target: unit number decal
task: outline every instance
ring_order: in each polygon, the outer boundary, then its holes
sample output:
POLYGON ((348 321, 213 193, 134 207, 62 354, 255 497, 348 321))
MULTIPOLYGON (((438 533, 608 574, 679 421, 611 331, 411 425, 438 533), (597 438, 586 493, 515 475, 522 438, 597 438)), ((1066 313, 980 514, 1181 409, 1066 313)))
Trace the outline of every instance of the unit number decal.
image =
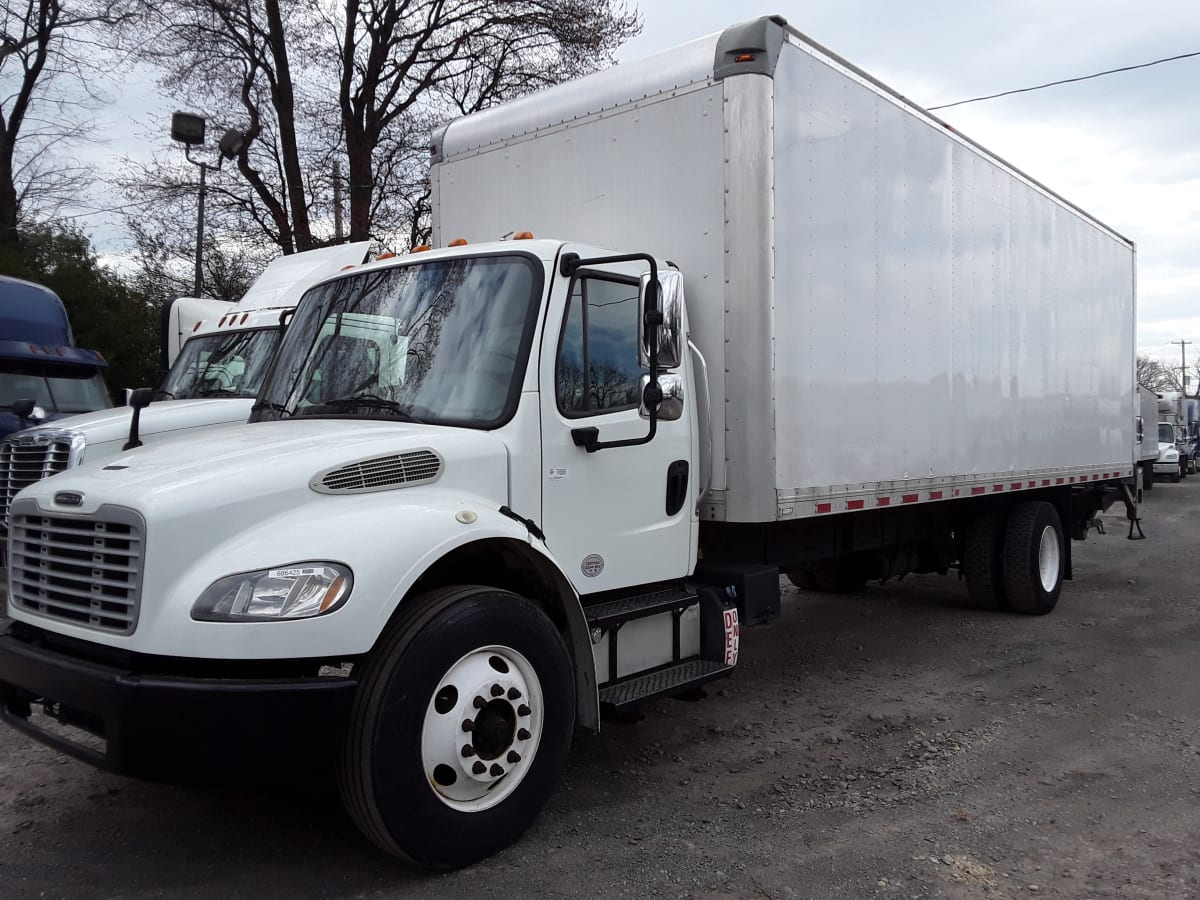
POLYGON ((561 480, 566 478, 568 474, 568 471, 566 467, 549 467, 547 470, 547 480, 561 480))
POLYGON ((725 664, 731 666, 736 665, 738 660, 740 639, 740 628, 737 608, 724 610, 725 650, 725 664))
POLYGON ((604 560, 599 554, 591 554, 584 558, 581 565, 581 571, 584 576, 591 578, 598 576, 603 571, 604 565, 604 560))

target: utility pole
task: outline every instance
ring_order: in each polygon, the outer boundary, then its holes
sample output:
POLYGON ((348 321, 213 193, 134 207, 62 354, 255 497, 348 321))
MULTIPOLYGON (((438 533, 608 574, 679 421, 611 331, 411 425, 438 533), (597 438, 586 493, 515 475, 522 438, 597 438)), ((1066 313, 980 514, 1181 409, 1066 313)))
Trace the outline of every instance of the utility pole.
POLYGON ((1181 393, 1186 397, 1188 396, 1187 387, 1186 352, 1186 345, 1192 343, 1192 341, 1182 340, 1177 341, 1171 341, 1171 343, 1181 345, 1181 393))

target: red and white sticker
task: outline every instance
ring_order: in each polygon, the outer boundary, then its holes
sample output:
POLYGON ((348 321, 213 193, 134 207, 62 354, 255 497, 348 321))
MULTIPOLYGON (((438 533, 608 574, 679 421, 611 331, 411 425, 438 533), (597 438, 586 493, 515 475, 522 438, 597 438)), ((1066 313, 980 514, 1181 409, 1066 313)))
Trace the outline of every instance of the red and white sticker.
POLYGON ((740 628, 737 608, 723 611, 725 636, 725 664, 731 666, 736 665, 738 660, 740 639, 740 628))

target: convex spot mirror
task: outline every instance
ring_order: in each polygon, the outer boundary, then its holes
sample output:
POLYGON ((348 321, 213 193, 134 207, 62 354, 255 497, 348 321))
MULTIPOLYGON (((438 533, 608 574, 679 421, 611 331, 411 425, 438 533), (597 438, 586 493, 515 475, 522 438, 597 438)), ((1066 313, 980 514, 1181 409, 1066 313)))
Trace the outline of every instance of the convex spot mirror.
MULTIPOLYGON (((658 366, 667 369, 678 367, 681 361, 681 328, 683 297, 683 281, 681 272, 668 269, 658 271, 658 307, 664 316, 658 331, 658 366)), ((639 298, 639 323, 644 323, 647 304, 647 292, 650 274, 642 274, 639 298)), ((642 327, 639 345, 639 356, 642 367, 649 368, 649 352, 647 328, 642 327)))

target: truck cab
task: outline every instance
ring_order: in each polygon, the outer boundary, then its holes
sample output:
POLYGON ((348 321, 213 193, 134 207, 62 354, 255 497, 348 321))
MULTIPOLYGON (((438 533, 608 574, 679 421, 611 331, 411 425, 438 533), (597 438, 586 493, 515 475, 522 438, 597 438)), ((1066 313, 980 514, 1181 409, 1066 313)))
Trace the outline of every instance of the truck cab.
POLYGON ((30 425, 112 406, 102 374, 107 364, 98 352, 76 347, 65 309, 60 298, 47 287, 8 276, 0 276, 0 375, 0 437, 30 425), (32 401, 32 408, 21 415, 21 400, 32 401))

